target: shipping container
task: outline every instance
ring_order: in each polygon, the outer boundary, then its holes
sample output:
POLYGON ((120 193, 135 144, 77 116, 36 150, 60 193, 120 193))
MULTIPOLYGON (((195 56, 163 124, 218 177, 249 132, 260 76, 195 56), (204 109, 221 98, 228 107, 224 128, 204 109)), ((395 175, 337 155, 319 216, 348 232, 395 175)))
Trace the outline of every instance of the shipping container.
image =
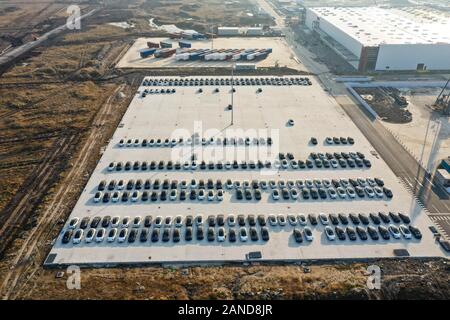
POLYGON ((178 43, 180 48, 191 48, 192 46, 193 45, 189 42, 185 41, 179 41, 179 43, 178 43))
POLYGON ((154 54, 155 58, 166 58, 171 56, 175 54, 176 53, 176 49, 160 49, 162 50, 157 50, 154 54))
POLYGON ((160 43, 160 47, 163 48, 172 48, 172 43, 165 41, 161 41, 160 43))
POLYGON ((156 50, 155 48, 148 48, 143 49, 139 50, 139 51, 141 58, 146 58, 154 54, 156 50))
POLYGON ((151 41, 147 42, 148 49, 149 48, 159 48, 159 44, 158 43, 150 42, 151 41))

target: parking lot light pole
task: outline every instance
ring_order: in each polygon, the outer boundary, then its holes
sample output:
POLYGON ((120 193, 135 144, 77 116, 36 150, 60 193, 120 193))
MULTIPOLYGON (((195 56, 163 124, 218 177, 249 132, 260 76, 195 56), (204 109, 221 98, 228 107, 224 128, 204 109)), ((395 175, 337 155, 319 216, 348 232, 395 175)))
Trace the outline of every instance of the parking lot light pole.
POLYGON ((231 75, 231 125, 235 124, 234 123, 234 72, 235 62, 232 66, 231 75))

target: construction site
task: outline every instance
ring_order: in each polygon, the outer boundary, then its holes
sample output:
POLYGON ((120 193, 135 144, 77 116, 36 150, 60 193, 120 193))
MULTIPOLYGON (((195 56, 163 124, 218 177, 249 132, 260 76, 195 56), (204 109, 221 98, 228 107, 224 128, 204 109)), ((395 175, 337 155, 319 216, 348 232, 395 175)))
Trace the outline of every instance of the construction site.
MULTIPOLYGON (((343 76, 362 76, 334 51, 307 33, 300 35, 296 26, 290 27, 278 1, 254 1, 180 0, 79 1, 81 29, 67 29, 68 7, 78 1, 25 2, 8 0, 0 3, 0 179, 4 182, 0 198, 0 294, 3 299, 374 299, 406 298, 447 299, 450 294, 448 266, 450 223, 450 199, 433 181, 434 171, 449 154, 449 141, 447 73, 416 72, 393 75, 387 72, 370 83, 338 80, 343 76), (182 158, 178 173, 170 145, 175 129, 192 129, 194 121, 202 121, 205 129, 235 127, 239 129, 279 129, 280 143, 269 174, 250 167, 258 164, 258 158, 238 159, 221 160, 204 158, 206 170, 194 149, 196 136, 183 149, 191 158, 182 158), (386 211, 389 221, 380 225, 405 232, 420 230, 420 238, 392 235, 383 240, 383 228, 378 232, 379 240, 356 238, 330 240, 327 227, 344 227, 341 219, 335 226, 330 215, 342 213, 355 230, 379 228, 372 219, 366 226, 363 219, 386 211), (177 50, 181 41, 193 45, 163 59, 140 56, 140 50, 168 40, 177 50), (280 28, 279 36, 218 36, 218 27, 243 28, 280 28), (161 238, 152 243, 154 224, 148 230, 148 241, 142 245, 142 232, 133 231, 134 217, 141 217, 142 229, 147 215, 161 220, 161 238), (368 265, 380 265, 384 279, 381 290, 371 292, 366 286, 368 265), (191 243, 185 237, 187 216, 204 217, 204 240, 199 240, 196 227, 191 243), (67 265, 82 265, 82 290, 66 289, 67 265), (207 49, 225 56, 226 61, 181 61, 176 54, 201 54, 207 49), (99 230, 107 216, 124 221, 110 243, 112 223, 104 231, 87 236, 95 220, 99 230), (237 242, 231 243, 228 225, 222 242, 218 217, 235 216, 237 242), (105 179, 107 189, 112 181, 133 182, 134 189, 98 190, 105 179), (253 189, 253 182, 276 181, 278 194, 271 189, 253 189), (402 82, 423 77, 437 86, 409 86, 402 82), (234 55, 263 53, 257 61, 232 61, 234 55), (173 239, 179 214, 183 218, 179 242, 173 239), (206 36, 201 40, 185 38, 189 29, 206 36), (173 218, 169 241, 165 242, 167 217, 173 218), (215 215, 214 241, 210 240, 210 215, 215 215), (324 197, 320 185, 335 180, 342 184, 330 185, 324 197), (76 244, 83 218, 89 226, 76 244), (305 225, 290 220, 292 215, 306 217, 305 225), (183 197, 183 183, 197 182, 183 197), (255 237, 252 219, 262 215, 266 225, 257 220, 255 237), (280 153, 297 163, 286 167, 280 153), (137 161, 142 166, 148 171, 133 172, 137 161), (214 180, 214 194, 209 193, 208 180, 214 180), (290 186, 300 180, 312 186, 290 186), (225 188, 228 179, 233 181, 233 190, 225 188), (153 189, 154 180, 161 182, 161 189, 153 189), (296 229, 301 229, 302 243, 298 242, 296 229), (145 189, 145 180, 151 180, 152 189, 145 189), (352 220, 355 213, 361 220, 358 226, 352 220), (155 147, 142 147, 154 139, 155 147), (241 227, 246 227, 248 238, 241 234, 241 227), (179 183, 174 194, 170 183, 179 183), (356 95, 349 94, 348 87, 354 88, 356 95), (337 142, 354 140, 354 145, 337 142), (305 228, 313 230, 311 240, 305 228), (219 179, 225 186, 216 189, 219 179), (357 195, 360 185, 364 196, 357 195), (140 179, 142 190, 135 185, 140 179)), ((234 136, 238 148, 241 137, 245 151, 248 135, 234 136)))

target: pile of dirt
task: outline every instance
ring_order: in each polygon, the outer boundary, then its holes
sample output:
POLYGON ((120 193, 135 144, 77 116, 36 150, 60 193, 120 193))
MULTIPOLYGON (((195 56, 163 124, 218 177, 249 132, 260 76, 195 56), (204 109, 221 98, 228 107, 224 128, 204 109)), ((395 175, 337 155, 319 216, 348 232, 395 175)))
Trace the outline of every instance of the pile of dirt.
POLYGON ((406 107, 405 102, 401 100, 401 97, 394 88, 377 87, 373 88, 355 87, 355 91, 368 103, 383 121, 390 123, 403 124, 412 122, 412 114, 406 107), (394 98, 397 97, 398 101, 394 98))

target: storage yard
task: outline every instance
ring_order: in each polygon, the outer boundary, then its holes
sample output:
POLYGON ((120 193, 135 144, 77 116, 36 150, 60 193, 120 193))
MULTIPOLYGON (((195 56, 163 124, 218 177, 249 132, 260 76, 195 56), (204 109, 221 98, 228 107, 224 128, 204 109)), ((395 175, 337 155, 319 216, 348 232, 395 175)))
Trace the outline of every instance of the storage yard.
MULTIPOLYGON (((117 129, 46 261, 47 266, 75 264, 90 265, 107 265, 179 262, 190 263, 258 260, 271 261, 389 257, 405 255, 416 257, 442 257, 443 252, 428 229, 431 223, 423 210, 404 188, 352 122, 322 90, 314 79, 279 79, 237 78, 234 88, 234 124, 230 126, 231 112, 227 107, 230 102, 230 78, 183 78, 146 78, 117 129), (320 220, 317 225, 311 221, 310 215, 341 213, 349 218, 351 213, 367 216, 367 224, 379 227, 368 218, 370 213, 381 212, 405 213, 423 235, 422 239, 396 238, 372 240, 328 239, 323 230, 333 223, 320 220), (354 192, 341 194, 337 184, 335 192, 318 197, 313 190, 318 183, 329 184, 331 180, 365 178, 380 178, 393 195, 368 193, 356 196, 354 192), (332 166, 312 160, 314 164, 300 165, 274 159, 278 153, 292 153, 292 158, 301 160, 314 159, 312 153, 359 152, 361 165, 332 166), (303 238, 302 243, 295 243, 293 228, 312 230, 313 241, 303 238), (255 144, 251 130, 263 130, 257 139, 273 137, 273 144, 255 144), (192 240, 185 238, 187 217, 195 219, 200 214, 204 221, 193 220, 192 240), (326 136, 333 137, 351 136, 353 143, 325 142, 326 136), (272 169, 257 167, 256 162, 273 159, 272 169), (236 144, 223 146, 221 140, 235 136, 236 144), (228 238, 231 228, 239 232, 234 242, 228 238), (242 227, 250 233, 244 241, 240 235, 242 227), (191 134, 199 140, 194 146, 189 143, 191 134), (262 180, 269 184, 272 179, 275 187, 259 185, 262 180), (259 234, 266 227, 270 240, 259 234), (195 135, 193 126, 202 126, 199 135, 195 135), (222 241, 218 232, 223 224, 225 229, 222 241), (231 214, 236 220, 232 226, 227 222, 231 214), (203 229, 202 238, 196 237, 200 225, 203 229), (311 137, 317 137, 318 145, 311 144, 311 137), (280 199, 275 198, 273 188, 278 189, 280 199), (252 137, 248 142, 237 142, 248 136, 252 137), (217 160, 220 149, 226 155, 217 160), (304 215, 305 221, 300 223, 298 215, 304 215), (275 153, 270 157, 261 157, 266 154, 275 153), (291 118, 295 124, 286 124, 291 118), (259 214, 265 222, 261 225, 259 214), (246 196, 241 200, 240 191, 246 196), (244 169, 242 161, 248 162, 244 169)), ((344 228, 357 225, 350 220, 349 224, 336 223, 344 228)), ((367 225, 363 216, 358 224, 367 225)))
POLYGON ((180 40, 173 40, 165 38, 139 38, 122 58, 116 66, 118 68, 173 68, 230 67, 235 63, 243 62, 255 64, 258 67, 272 67, 279 66, 304 71, 304 67, 296 60, 293 57, 293 53, 283 38, 270 37, 266 38, 261 38, 219 38, 212 40, 184 40, 185 46, 189 44, 190 48, 183 48, 176 53, 175 49, 179 49, 179 44, 180 40), (167 48, 165 52, 170 56, 157 58, 153 55, 159 52, 157 48, 148 48, 148 42, 157 44, 166 43, 167 46, 171 45, 171 48, 167 48), (249 49, 253 49, 255 53, 261 53, 261 56, 250 55, 254 52, 249 51, 247 57, 235 57, 249 49), (185 53, 198 53, 202 56, 193 57, 189 58, 185 53), (212 52, 208 52, 205 50, 216 50, 212 52), (140 55, 144 51, 144 58, 140 55), (150 54, 146 59, 145 54, 150 54))

